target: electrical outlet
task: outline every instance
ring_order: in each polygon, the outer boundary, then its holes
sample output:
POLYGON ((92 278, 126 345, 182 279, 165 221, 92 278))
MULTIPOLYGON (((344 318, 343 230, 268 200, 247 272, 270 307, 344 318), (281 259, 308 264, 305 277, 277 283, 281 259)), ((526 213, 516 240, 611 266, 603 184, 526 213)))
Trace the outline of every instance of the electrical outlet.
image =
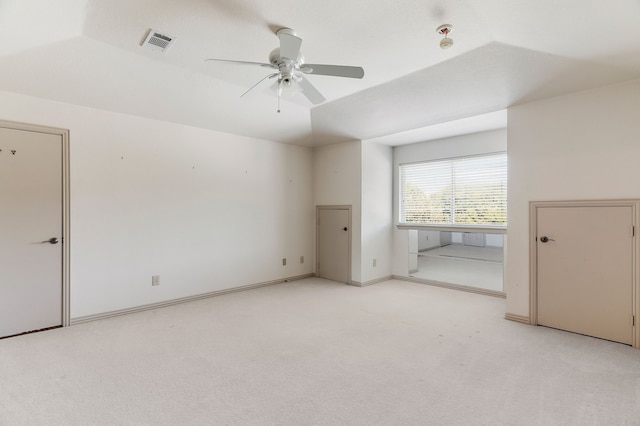
POLYGON ((377 265, 377 259, 374 258, 373 261, 373 267, 376 267, 377 265))
POLYGON ((284 258, 282 260, 282 265, 285 266, 286 266, 287 262, 287 260, 288 259, 284 258))
POLYGON ((300 256, 300 263, 303 264, 304 262, 304 256, 300 256))
POLYGON ((160 276, 158 275, 153 275, 152 278, 152 286, 156 286, 160 285, 160 280, 159 282, 160 276))

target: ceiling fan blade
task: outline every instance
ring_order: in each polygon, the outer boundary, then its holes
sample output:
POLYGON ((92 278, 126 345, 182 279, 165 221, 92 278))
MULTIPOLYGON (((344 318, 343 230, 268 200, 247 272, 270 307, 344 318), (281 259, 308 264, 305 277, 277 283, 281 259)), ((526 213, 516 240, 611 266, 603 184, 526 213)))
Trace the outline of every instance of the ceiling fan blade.
POLYGON ((302 90, 303 95, 307 97, 313 104, 320 104, 326 100, 322 94, 303 76, 299 76, 302 78, 298 82, 299 86, 302 90))
POLYGON ((362 67, 333 65, 311 64, 305 64, 299 69, 306 74, 322 75, 342 77, 355 78, 361 79, 364 75, 364 70, 362 67))
POLYGON ((256 65, 264 67, 272 68, 276 68, 271 64, 255 62, 241 61, 232 60, 218 59, 209 58, 211 59, 205 59, 205 61, 209 61, 220 62, 235 64, 242 65, 256 65))
POLYGON ((265 86, 265 88, 269 85, 267 81, 267 80, 272 79, 278 76, 280 74, 278 73, 274 73, 268 75, 259 81, 242 94, 240 97, 243 97, 253 90, 259 86, 265 86))
POLYGON ((292 29, 284 28, 277 31, 277 35, 280 40, 280 58, 287 58, 295 62, 298 58, 302 42, 302 39, 294 35, 292 29))

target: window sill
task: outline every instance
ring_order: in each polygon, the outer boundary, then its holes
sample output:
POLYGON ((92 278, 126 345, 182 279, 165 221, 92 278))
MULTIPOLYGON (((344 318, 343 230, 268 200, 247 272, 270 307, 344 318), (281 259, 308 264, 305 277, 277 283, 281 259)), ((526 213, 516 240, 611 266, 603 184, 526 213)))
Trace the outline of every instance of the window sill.
POLYGON ((500 226, 486 226, 458 225, 423 225, 415 224, 401 223, 396 225, 398 229, 414 230, 437 231, 467 232, 494 234, 507 234, 507 228, 500 226))

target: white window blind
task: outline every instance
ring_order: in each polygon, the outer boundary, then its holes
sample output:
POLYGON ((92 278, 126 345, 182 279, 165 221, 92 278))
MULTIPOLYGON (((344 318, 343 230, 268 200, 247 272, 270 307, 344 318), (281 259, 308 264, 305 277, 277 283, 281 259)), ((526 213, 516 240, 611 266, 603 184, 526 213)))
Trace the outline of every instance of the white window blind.
POLYGON ((440 225, 506 226, 507 198, 507 157, 505 153, 458 158, 400 165, 400 222, 409 224, 440 225))

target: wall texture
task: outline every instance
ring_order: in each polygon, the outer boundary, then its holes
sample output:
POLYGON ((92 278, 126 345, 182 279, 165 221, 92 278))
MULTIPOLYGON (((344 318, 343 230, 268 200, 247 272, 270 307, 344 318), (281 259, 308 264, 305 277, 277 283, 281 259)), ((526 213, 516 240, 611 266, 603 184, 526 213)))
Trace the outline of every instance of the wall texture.
POLYGON ((311 149, 226 134, 7 93, 0 93, 0 115, 1 119, 70 129, 71 177, 71 318, 76 318, 289 277, 312 273, 314 256, 313 155, 311 149), (160 275, 160 286, 151 287, 151 275, 160 275), (284 256, 288 259, 287 266, 281 266, 284 256), (299 264, 300 255, 308 260, 299 264))
POLYGON ((506 252, 506 272, 507 312, 514 315, 529 316, 529 201, 569 200, 620 199, 640 198, 640 168, 638 164, 640 151, 640 80, 627 83, 511 107, 508 114, 509 193, 508 206, 508 241, 506 252))

